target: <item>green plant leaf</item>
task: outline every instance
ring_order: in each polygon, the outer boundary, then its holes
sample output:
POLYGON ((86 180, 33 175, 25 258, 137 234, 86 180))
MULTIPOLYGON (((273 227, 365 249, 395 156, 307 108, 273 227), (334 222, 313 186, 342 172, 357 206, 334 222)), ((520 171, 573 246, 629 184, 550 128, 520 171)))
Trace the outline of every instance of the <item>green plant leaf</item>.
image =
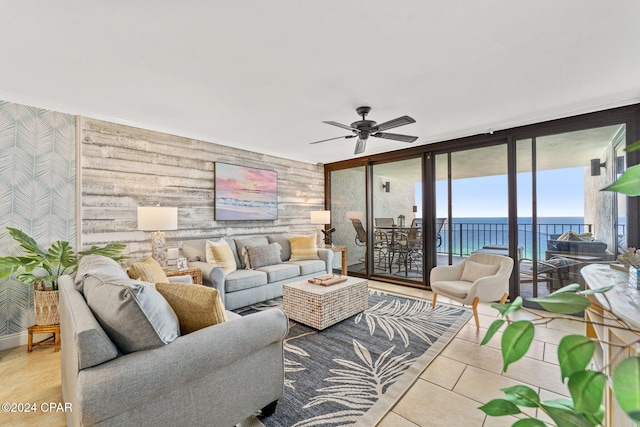
POLYGON ((484 405, 478 408, 481 410, 487 414, 487 415, 494 416, 515 415, 521 412, 519 408, 513 403, 507 400, 503 399, 493 399, 484 405))
POLYGON ((125 255, 121 255, 121 252, 126 248, 126 244, 116 243, 110 243, 102 247, 92 246, 87 250, 78 252, 78 258, 88 255, 102 255, 113 259, 117 261, 120 261, 127 258, 125 255))
POLYGON ((580 414, 575 413, 572 409, 560 404, 557 405, 545 403, 541 404, 541 407, 546 414, 550 416, 557 426, 586 427, 593 427, 597 424, 593 424, 593 423, 580 414))
POLYGON ((539 420, 535 418, 526 418, 518 420, 510 427, 546 427, 546 424, 540 420, 539 420))
POLYGON ((628 152, 634 151, 636 150, 640 150, 640 140, 632 144, 625 148, 627 149, 624 149, 628 152))
POLYGON ((523 302, 522 298, 519 296, 514 299, 514 301, 510 303, 500 304, 492 304, 491 307, 499 311, 503 317, 504 317, 521 309, 523 302))
POLYGON ((540 399, 536 391, 527 386, 523 385, 517 385, 504 389, 500 389, 505 393, 507 400, 508 400, 519 406, 532 407, 538 407, 540 403, 540 399))
POLYGON ((609 285, 598 288, 584 290, 579 292, 580 295, 585 295, 608 292, 610 290, 616 286, 614 285, 609 285))
POLYGON ((536 302, 540 304, 546 310, 554 313, 563 314, 574 314, 583 311, 591 305, 591 301, 589 299, 582 295, 570 293, 563 293, 555 295, 551 295, 543 297, 533 298, 527 298, 527 301, 536 302))
POLYGON ((570 284, 563 287, 548 295, 550 296, 564 293, 575 292, 580 290, 580 286, 581 285, 573 283, 575 284, 570 284))
POLYGON ((500 328, 506 321, 503 319, 497 319, 491 324, 480 345, 486 345, 500 328))
POLYGON ((503 334, 501 343, 501 347, 503 358, 503 371, 506 372, 509 365, 523 357, 529 348, 534 336, 534 326, 532 322, 528 320, 519 320, 508 325, 503 334))
POLYGON ((608 378, 602 373, 589 370, 582 370, 574 373, 569 377, 568 388, 573 399, 575 412, 582 413, 596 413, 600 410, 604 393, 604 389, 608 378))
POLYGON ((558 346, 558 359, 561 370, 562 382, 576 372, 582 371, 587 367, 591 360, 595 351, 595 343, 589 338, 583 335, 568 335, 562 338, 558 346))
POLYGON ((613 191, 625 194, 628 196, 640 196, 640 165, 635 165, 630 167, 612 184, 602 189, 601 191, 613 191))
POLYGON ((39 246, 35 240, 21 230, 10 227, 6 227, 13 239, 16 240, 24 250, 31 255, 39 255, 44 256, 45 254, 43 250, 41 250, 39 246))
POLYGON ((613 385, 613 389, 616 399, 622 408, 636 423, 640 423, 640 356, 634 356, 624 360, 617 365, 612 375, 613 385))

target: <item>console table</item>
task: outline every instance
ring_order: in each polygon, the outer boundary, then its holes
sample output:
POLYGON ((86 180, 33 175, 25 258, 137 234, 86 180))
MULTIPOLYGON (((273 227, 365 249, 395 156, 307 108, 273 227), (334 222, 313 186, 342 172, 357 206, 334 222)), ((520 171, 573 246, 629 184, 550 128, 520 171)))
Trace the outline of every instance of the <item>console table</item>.
MULTIPOLYGON (((610 376, 619 361, 631 355, 640 354, 640 345, 636 344, 633 348, 618 356, 619 349, 608 343, 623 344, 633 342, 639 338, 639 334, 623 330, 610 326, 616 324, 615 317, 621 319, 635 329, 640 331, 640 291, 630 285, 628 273, 613 269, 607 264, 592 264, 584 267, 581 271, 587 289, 595 289, 610 285, 616 286, 605 294, 593 294, 588 296, 592 301, 592 305, 585 313, 586 320, 598 323, 597 325, 586 324, 586 335, 604 341, 597 345, 593 362, 598 370, 606 366, 605 374, 610 376)), ((609 382, 606 387, 604 402, 606 415, 604 425, 609 427, 631 427, 636 425, 619 407, 612 392, 609 382)))

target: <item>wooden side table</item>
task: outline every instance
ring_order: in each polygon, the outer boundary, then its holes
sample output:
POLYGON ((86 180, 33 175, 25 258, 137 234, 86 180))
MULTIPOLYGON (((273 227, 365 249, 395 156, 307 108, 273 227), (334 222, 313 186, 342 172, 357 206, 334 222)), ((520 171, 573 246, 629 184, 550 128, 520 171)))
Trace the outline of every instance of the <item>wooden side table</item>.
POLYGON ((59 323, 54 325, 33 325, 28 328, 28 352, 32 352, 34 346, 39 346, 54 345, 54 351, 56 352, 60 350, 60 327, 59 323), (52 333, 54 335, 33 344, 33 333, 40 334, 52 333))
POLYGON ((201 269, 197 268, 189 268, 185 270, 178 270, 174 268, 169 268, 164 270, 167 277, 177 276, 184 275, 191 275, 193 279, 194 284, 202 285, 202 273, 201 269))
POLYGON ((333 247, 329 247, 325 248, 330 250, 335 253, 340 252, 342 253, 341 260, 341 274, 343 275, 347 275, 347 246, 335 246, 333 247))

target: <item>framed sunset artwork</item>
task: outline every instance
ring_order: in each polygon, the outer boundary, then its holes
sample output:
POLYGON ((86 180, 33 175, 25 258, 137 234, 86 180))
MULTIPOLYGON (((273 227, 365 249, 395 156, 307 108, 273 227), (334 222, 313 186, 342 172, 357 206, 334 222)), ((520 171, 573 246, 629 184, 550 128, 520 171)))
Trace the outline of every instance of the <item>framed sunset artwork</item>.
POLYGON ((214 220, 275 220, 278 216, 277 193, 277 171, 246 167, 217 162, 215 162, 215 199, 214 220))

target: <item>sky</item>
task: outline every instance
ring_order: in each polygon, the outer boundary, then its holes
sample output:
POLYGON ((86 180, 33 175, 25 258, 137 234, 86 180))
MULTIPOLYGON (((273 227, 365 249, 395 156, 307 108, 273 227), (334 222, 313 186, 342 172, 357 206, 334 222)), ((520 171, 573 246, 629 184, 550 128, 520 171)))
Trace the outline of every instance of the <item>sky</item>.
MULTIPOLYGON (((537 172, 538 217, 584 217, 584 167, 575 168, 557 169, 537 172)), ((507 217, 508 213, 507 196, 507 175, 502 175, 452 180, 453 216, 457 218, 464 217, 507 217)), ((531 173, 518 174, 518 217, 530 217, 532 209, 531 198, 531 173)), ((447 217, 447 181, 439 181, 436 186, 437 217, 447 217)), ((417 183, 416 188, 416 203, 420 212, 421 183, 417 183)))

